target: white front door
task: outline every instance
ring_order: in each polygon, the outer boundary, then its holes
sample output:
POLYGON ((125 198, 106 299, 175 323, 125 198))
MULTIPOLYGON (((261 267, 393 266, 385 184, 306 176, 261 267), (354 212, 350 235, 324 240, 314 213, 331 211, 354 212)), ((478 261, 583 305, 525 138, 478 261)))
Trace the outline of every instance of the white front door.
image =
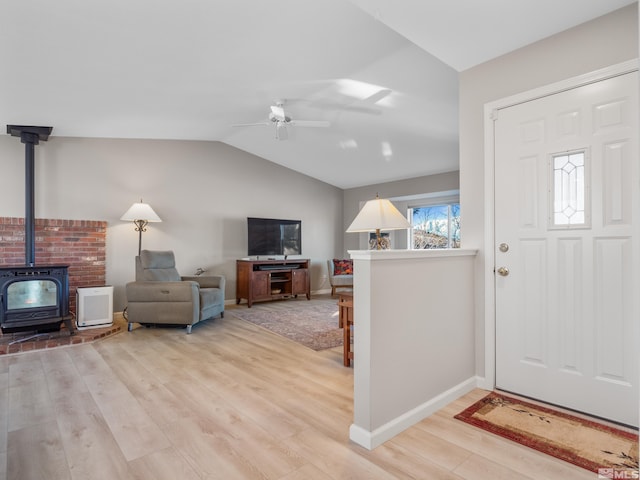
POLYGON ((633 72, 499 110, 495 122, 495 197, 496 387, 501 389, 638 427, 638 394, 640 266, 638 227, 640 223, 640 181, 638 153, 638 74, 633 72))

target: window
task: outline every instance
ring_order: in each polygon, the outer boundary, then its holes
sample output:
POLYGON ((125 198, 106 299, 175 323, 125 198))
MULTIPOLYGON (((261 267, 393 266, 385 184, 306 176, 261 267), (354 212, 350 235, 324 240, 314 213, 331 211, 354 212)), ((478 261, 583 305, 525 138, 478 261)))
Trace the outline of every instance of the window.
POLYGON ((453 248, 460 248, 460 206, 458 202, 433 205, 418 206, 410 208, 409 212, 413 225, 411 233, 412 249, 453 248))
POLYGON ((552 180, 552 187, 550 191, 552 198, 550 203, 551 209, 551 228, 583 228, 589 225, 588 194, 589 190, 588 177, 588 166, 586 152, 584 150, 552 155, 550 165, 552 180))

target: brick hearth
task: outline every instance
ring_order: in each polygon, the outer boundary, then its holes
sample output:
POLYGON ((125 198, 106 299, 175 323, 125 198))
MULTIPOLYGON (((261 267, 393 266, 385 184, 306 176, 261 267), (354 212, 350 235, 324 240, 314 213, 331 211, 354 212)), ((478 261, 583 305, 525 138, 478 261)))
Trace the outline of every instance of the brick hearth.
MULTIPOLYGON (((106 240, 107 222, 90 220, 35 219, 35 259, 37 265, 69 265, 69 310, 75 319, 76 307, 76 287, 105 286, 106 272, 106 240)), ((72 336, 63 324, 60 331, 34 336, 35 332, 0 333, 0 355, 92 342, 120 332, 127 325, 122 317, 114 319, 113 326, 77 331, 72 336)), ((0 217, 0 266, 25 265, 25 218, 7 217, 0 217)))
MULTIPOLYGON (((105 285, 106 271, 106 240, 107 222, 90 220, 35 219, 35 259, 37 265, 68 265, 70 301, 69 308, 70 312, 75 313, 75 293, 77 287, 100 286, 105 285)), ((0 266, 25 265, 24 218, 0 217, 0 266)))
POLYGON ((74 335, 70 335, 69 331, 63 323, 60 331, 55 332, 40 334, 33 332, 28 332, 8 333, 0 335, 0 355, 11 354, 67 346, 94 342, 116 334, 126 330, 126 321, 120 316, 116 316, 113 325, 104 327, 81 330, 76 329, 74 335))

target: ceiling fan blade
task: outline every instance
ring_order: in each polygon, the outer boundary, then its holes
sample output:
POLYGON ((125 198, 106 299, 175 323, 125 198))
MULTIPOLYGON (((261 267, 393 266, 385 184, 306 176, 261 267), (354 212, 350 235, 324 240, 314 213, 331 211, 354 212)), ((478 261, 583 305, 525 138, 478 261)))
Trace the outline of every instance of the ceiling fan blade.
POLYGON ((328 127, 332 124, 328 121, 316 120, 292 120, 288 123, 291 125, 303 127, 328 127))
POLYGON ((386 97, 392 93, 392 89, 380 89, 380 90, 366 98, 360 101, 363 103, 368 104, 374 104, 386 97))
POLYGON ((334 110, 373 115, 381 115, 383 111, 372 103, 369 107, 368 101, 366 104, 358 105, 359 101, 348 103, 344 103, 328 100, 316 100, 310 103, 313 108, 328 110, 334 110))
POLYGON ((237 127, 256 126, 268 126, 272 123, 268 122, 260 122, 258 123, 250 123, 238 124, 234 124, 230 125, 233 127, 237 127))

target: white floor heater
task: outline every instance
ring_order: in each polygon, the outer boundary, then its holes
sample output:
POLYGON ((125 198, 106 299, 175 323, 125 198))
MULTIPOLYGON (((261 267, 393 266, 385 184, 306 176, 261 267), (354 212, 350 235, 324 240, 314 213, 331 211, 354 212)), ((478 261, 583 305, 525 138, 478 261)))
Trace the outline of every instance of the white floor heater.
POLYGON ((79 330, 109 326, 113 324, 113 286, 97 286, 95 287, 77 287, 76 298, 76 306, 77 312, 76 321, 76 325, 79 330))

